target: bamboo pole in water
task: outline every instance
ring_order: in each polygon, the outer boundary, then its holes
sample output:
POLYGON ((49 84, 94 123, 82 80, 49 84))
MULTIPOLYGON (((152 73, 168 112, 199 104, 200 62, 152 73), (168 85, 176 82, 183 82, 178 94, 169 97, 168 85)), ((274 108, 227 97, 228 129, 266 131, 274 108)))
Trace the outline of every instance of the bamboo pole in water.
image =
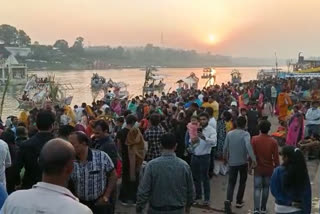
POLYGON ((4 90, 2 96, 2 98, 0 106, 0 118, 2 117, 4 102, 5 98, 10 82, 10 73, 8 70, 8 76, 4 90))

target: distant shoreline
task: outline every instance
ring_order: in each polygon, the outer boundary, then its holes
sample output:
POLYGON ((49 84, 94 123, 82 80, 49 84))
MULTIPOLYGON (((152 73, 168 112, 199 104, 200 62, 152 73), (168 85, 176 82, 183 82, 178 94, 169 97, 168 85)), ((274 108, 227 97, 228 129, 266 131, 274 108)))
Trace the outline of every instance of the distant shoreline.
MULTIPOLYGON (((94 69, 76 68, 54 69, 47 69, 49 68, 43 69, 29 69, 27 70, 31 72, 36 71, 80 71, 97 71, 102 70, 100 71, 117 70, 129 69, 127 70, 134 69, 145 69, 145 67, 130 67, 123 66, 114 68, 94 69)), ((219 68, 244 68, 263 67, 274 67, 271 65, 218 65, 216 66, 202 66, 204 67, 196 66, 162 66, 160 67, 156 66, 157 69, 176 68, 182 68, 191 69, 208 67, 219 68)), ((279 67, 283 67, 285 65, 279 65, 279 67)))

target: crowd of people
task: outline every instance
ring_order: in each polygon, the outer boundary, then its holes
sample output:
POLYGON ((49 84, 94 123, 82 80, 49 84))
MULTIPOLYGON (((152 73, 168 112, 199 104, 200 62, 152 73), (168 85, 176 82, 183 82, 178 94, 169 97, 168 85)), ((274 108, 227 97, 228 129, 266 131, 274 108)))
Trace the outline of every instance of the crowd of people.
POLYGON ((0 204, 2 214, 21 213, 114 213, 117 200, 125 206, 136 206, 136 213, 143 213, 148 204, 148 213, 190 213, 191 206, 210 207, 212 203, 210 177, 228 175, 228 185, 224 207, 225 213, 232 213, 234 193, 239 174, 239 186, 234 207, 241 209, 244 205, 244 197, 248 172, 254 175, 254 214, 266 213, 270 187, 275 200, 275 213, 311 213, 311 188, 305 158, 306 153, 319 145, 320 112, 318 101, 313 101, 311 105, 303 103, 300 95, 304 89, 319 89, 319 81, 309 80, 271 80, 253 81, 238 85, 226 84, 211 86, 202 90, 192 89, 181 89, 160 95, 148 94, 130 99, 121 99, 107 97, 90 105, 83 103, 79 106, 45 106, 41 109, 33 109, 29 112, 23 111, 18 117, 10 116, 0 128, 0 204), (276 115, 283 129, 286 146, 279 150, 283 161, 280 165, 278 142, 270 135, 271 124, 268 120, 276 115), (121 180, 119 189, 116 184, 121 180))

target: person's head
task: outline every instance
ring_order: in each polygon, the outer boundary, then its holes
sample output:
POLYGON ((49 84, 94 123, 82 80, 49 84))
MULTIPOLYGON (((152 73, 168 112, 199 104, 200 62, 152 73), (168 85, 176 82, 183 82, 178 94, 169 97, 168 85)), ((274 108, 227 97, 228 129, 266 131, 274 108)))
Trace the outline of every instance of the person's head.
POLYGON ((170 133, 166 134, 164 134, 161 139, 161 144, 163 148, 163 149, 168 150, 170 150, 175 151, 176 147, 176 139, 174 135, 170 133))
POLYGON ((123 125, 125 120, 124 121, 124 117, 118 117, 116 120, 116 126, 122 126, 123 125))
POLYGON ((210 99, 206 96, 204 97, 203 98, 203 102, 208 102, 209 100, 210 99))
POLYGON ((24 137, 28 137, 28 129, 27 131, 26 127, 22 126, 18 126, 16 129, 16 134, 17 138, 22 137, 23 138, 24 137))
POLYGON ((96 121, 93 123, 93 131, 95 138, 95 139, 99 139, 103 138, 107 136, 109 132, 109 126, 107 122, 105 120, 101 119, 96 121))
POLYGON ((7 143, 8 144, 14 144, 15 142, 15 136, 14 132, 10 129, 7 129, 1 134, 0 139, 1 139, 7 143))
POLYGON ((68 181, 69 177, 73 170, 73 162, 75 158, 75 151, 72 145, 68 142, 62 139, 57 138, 51 140, 43 146, 42 150, 41 150, 38 162, 43 174, 42 181, 54 182, 54 184, 60 183, 58 184, 64 185, 68 181))
POLYGON ((131 114, 127 116, 126 119, 126 124, 130 126, 134 126, 137 121, 137 117, 135 115, 131 114))
POLYGON ((281 154, 283 162, 283 164, 282 164, 285 168, 284 178, 283 183, 285 190, 290 190, 303 191, 306 185, 309 181, 308 170, 306 164, 305 159, 301 150, 292 146, 287 146, 283 147, 280 154, 281 154))
POLYGON ((208 124, 210 117, 208 113, 204 112, 202 112, 199 116, 200 123, 202 127, 206 127, 208 124))
POLYGON ((19 121, 17 117, 16 116, 12 116, 11 118, 12 124, 13 126, 17 126, 19 121))
POLYGON ((205 108, 205 113, 206 111, 209 115, 210 116, 212 117, 214 111, 213 108, 209 107, 205 108))
POLYGON ((319 106, 319 102, 317 101, 313 101, 312 103, 312 107, 313 109, 317 109, 319 106))
POLYGON ((59 138, 61 138, 65 140, 67 140, 69 135, 74 131, 74 127, 70 125, 63 125, 59 127, 59 131, 58 132, 59 138))
POLYGON ((53 113, 49 111, 42 111, 38 113, 36 120, 36 124, 39 131, 51 131, 53 127, 54 121, 55 123, 55 118, 53 113))
POLYGON ((215 97, 211 96, 208 98, 208 102, 211 103, 213 103, 215 99, 213 98, 215 97))
POLYGON ((241 129, 244 129, 246 125, 247 122, 245 117, 241 116, 237 118, 237 127, 241 129))
POLYGON ((152 126, 158 126, 161 120, 160 114, 156 113, 153 113, 150 117, 150 122, 152 126))
POLYGON ((299 105, 294 105, 293 109, 294 113, 298 113, 300 109, 299 105))
POLYGON ((87 152, 87 150, 90 144, 90 140, 88 136, 83 132, 80 131, 76 131, 71 133, 68 138, 69 142, 71 143, 75 150, 76 154, 76 156, 80 156, 85 152, 87 152))
POLYGON ((193 115, 190 120, 191 123, 196 125, 197 124, 199 123, 199 120, 197 116, 193 115))
POLYGON ((226 121, 230 121, 232 118, 232 113, 231 113, 228 111, 224 111, 222 115, 223 119, 226 121))
POLYGON ((241 116, 246 116, 247 114, 247 109, 245 108, 241 108, 240 112, 241 116))
POLYGON ((262 120, 259 124, 259 129, 262 134, 268 134, 269 130, 270 132, 271 127, 271 123, 267 120, 262 120))
POLYGON ((191 102, 190 109, 195 110, 199 109, 199 105, 195 102, 193 103, 192 104, 191 102))

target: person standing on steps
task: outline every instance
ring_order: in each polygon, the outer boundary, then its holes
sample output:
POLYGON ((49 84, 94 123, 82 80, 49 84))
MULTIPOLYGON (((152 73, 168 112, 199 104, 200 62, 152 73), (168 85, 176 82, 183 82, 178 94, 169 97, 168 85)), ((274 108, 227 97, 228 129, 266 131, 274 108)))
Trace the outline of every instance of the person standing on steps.
POLYGON ((275 139, 268 135, 271 127, 271 123, 266 120, 262 120, 259 125, 260 132, 260 136, 254 136, 252 139, 252 145, 257 161, 257 166, 254 170, 254 214, 266 214, 266 207, 268 199, 269 193, 269 189, 270 181, 272 174, 273 170, 279 165, 279 160, 278 145, 275 139))
POLYGON ((225 202, 225 212, 229 214, 232 213, 231 205, 232 205, 234 190, 237 181, 238 173, 240 174, 240 180, 239 187, 237 195, 236 207, 241 209, 244 205, 243 198, 245 190, 247 178, 248 170, 248 154, 252 161, 252 165, 253 169, 256 165, 256 158, 253 151, 250 140, 250 134, 244 130, 246 125, 246 121, 245 117, 241 116, 237 120, 237 129, 231 131, 227 134, 224 146, 224 160, 228 163, 229 167, 229 173, 227 193, 227 199, 225 202))
POLYGON ((176 148, 176 137, 172 134, 166 134, 162 136, 161 143, 163 150, 161 156, 150 161, 146 166, 143 177, 138 189, 137 198, 136 214, 142 214, 147 203, 149 203, 149 208, 148 213, 157 214, 190 214, 190 208, 193 202, 194 188, 192 173, 188 164, 184 161, 176 156, 175 152, 176 148))

